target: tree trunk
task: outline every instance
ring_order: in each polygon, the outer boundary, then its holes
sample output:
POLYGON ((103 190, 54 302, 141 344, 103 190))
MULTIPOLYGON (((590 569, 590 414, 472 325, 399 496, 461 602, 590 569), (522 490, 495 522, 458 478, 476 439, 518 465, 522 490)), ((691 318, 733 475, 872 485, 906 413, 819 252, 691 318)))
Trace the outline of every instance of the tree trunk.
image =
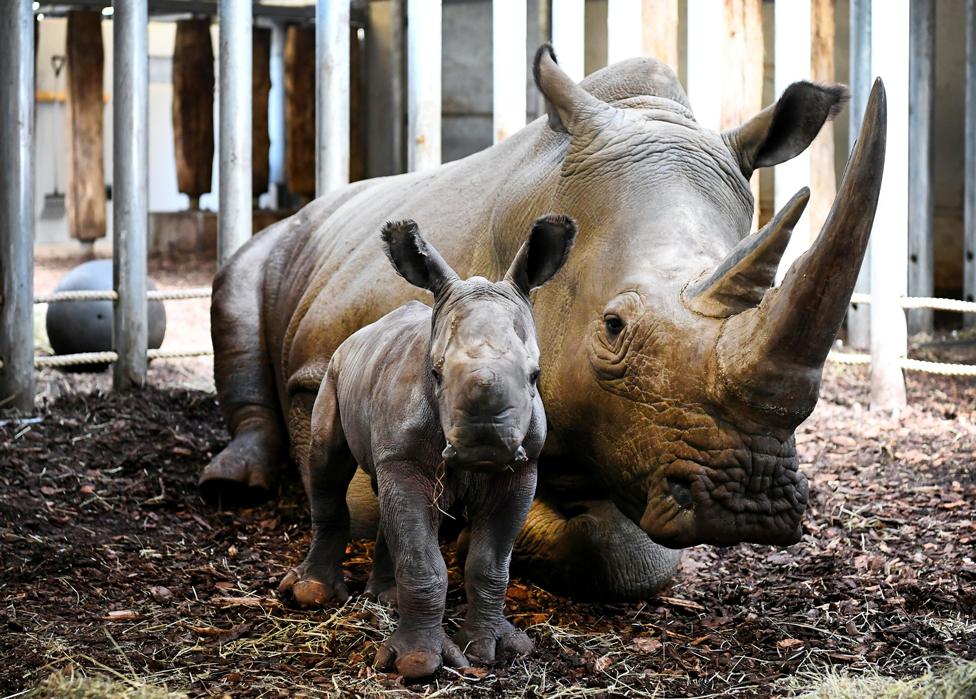
POLYGON ((104 109, 103 86, 103 74, 104 60, 101 25, 101 13, 97 11, 73 11, 68 14, 66 48, 68 76, 68 93, 71 143, 69 151, 67 206, 69 234, 78 240, 91 241, 106 236, 106 197, 104 169, 103 114, 104 109))
POLYGON ((286 173, 287 187, 292 193, 310 198, 315 196, 315 27, 290 26, 287 33, 285 48, 285 112, 286 134, 286 173))
POLYGON ((182 20, 177 22, 172 68, 173 97, 172 112, 178 190, 191 198, 191 208, 196 208, 200 196, 211 191, 214 152, 214 58, 209 18, 182 20))
POLYGON ((252 62, 252 194, 255 199, 261 194, 268 191, 270 176, 270 138, 268 124, 268 117, 269 94, 271 86, 270 63, 271 41, 271 28, 254 27, 252 31, 253 41, 252 62))

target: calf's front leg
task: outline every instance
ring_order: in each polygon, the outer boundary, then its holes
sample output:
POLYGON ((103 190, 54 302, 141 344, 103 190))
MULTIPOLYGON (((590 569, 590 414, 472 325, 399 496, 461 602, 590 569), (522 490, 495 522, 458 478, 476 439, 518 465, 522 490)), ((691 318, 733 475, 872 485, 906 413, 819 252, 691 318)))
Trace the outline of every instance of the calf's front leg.
POLYGON ((434 482, 420 465, 408 463, 382 464, 376 467, 380 510, 380 525, 394 565, 399 621, 398 627, 377 653, 375 665, 383 670, 393 667, 406 679, 417 679, 432 676, 444 663, 455 668, 469 665, 465 656, 446 634, 442 625, 447 587, 447 570, 438 545, 438 530, 440 518, 434 482))
POLYGON ((467 618, 453 639, 468 657, 488 664, 532 653, 533 644, 526 634, 512 625, 503 615, 505 597, 509 581, 509 567, 513 544, 526 519, 534 495, 536 483, 536 464, 531 463, 499 476, 478 476, 472 487, 475 496, 468 505, 471 522, 469 547, 465 563, 465 584, 468 606, 467 618))

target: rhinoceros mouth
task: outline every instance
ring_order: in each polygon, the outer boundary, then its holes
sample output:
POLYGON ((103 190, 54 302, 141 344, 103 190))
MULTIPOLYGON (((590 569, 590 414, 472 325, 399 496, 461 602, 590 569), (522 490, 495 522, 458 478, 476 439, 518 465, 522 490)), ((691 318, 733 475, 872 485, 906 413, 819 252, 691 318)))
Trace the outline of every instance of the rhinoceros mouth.
POLYGON ((796 458, 756 454, 747 470, 738 460, 735 466, 724 468, 683 460, 670 463, 649 490, 646 507, 639 524, 655 542, 674 549, 703 544, 726 546, 744 542, 783 546, 796 543, 802 535, 801 519, 808 500, 808 487, 806 479, 796 467, 796 458))

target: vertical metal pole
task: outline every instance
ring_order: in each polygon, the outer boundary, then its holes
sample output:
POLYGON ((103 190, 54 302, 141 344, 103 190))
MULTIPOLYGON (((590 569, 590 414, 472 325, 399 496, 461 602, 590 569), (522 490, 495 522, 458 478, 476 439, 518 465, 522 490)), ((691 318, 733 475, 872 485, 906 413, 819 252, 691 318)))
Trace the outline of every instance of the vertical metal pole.
POLYGON ((522 128, 526 124, 527 98, 525 79, 525 63, 527 28, 527 11, 526 0, 492 0, 493 130, 494 142, 498 143, 522 128))
POLYGON ((421 171, 438 166, 441 162, 441 85, 442 25, 441 0, 407 0, 407 39, 408 129, 407 158, 409 171, 421 171))
POLYGON ((898 299, 907 291, 908 190, 909 53, 909 0, 885 0, 883 12, 874 13, 872 19, 872 71, 884 80, 888 104, 885 165, 879 201, 873 227, 874 239, 871 261, 871 408, 896 412, 906 404, 906 397, 903 373, 900 364, 907 351, 907 330, 905 316, 898 299))
POLYGON ((34 379, 33 356, 33 245, 34 241, 33 162, 34 96, 34 20, 30 1, 9 2, 0 16, 0 146, 0 316, 0 407, 29 413, 33 408, 34 379))
MULTIPOLYGON (((934 296, 934 213, 933 174, 931 154, 931 127, 934 110, 935 68, 934 55, 935 29, 935 0, 910 0, 910 19, 909 136, 908 227, 908 295, 926 297, 934 296)), ((908 310, 908 328, 910 333, 931 332, 933 325, 933 311, 929 309, 908 310)))
POLYGON ((251 52, 252 32, 252 13, 251 0, 219 0, 219 201, 218 224, 218 261, 221 266, 252 236, 252 222, 251 160, 252 154, 252 56, 251 52))
POLYGON ((406 159, 404 134, 407 122, 404 106, 406 69, 405 52, 405 0, 389 0, 391 20, 390 69, 390 106, 393 117, 393 125, 390 144, 393 156, 392 173, 397 174, 406 172, 406 159))
MULTIPOLYGON (((871 61, 871 30, 872 0, 850 0, 850 34, 849 79, 851 94, 851 102, 849 108, 849 148, 852 150, 858 135, 872 84, 871 61)), ((870 309, 868 304, 851 305, 847 318, 848 342, 854 347, 861 349, 868 349, 870 345, 870 309)), ((856 282, 855 291, 859 293, 870 293, 871 242, 870 241, 856 282)))
POLYGON ((643 47, 642 10, 642 0, 608 0, 607 11, 607 64, 611 65, 616 62, 627 59, 641 56, 643 47))
POLYGON ((551 35, 551 42, 555 50, 560 66, 573 80, 580 81, 584 76, 584 59, 585 13, 584 0, 552 0, 551 35))
POLYGON ((350 0, 318 0, 316 7, 316 195, 320 196, 349 183, 350 125, 350 0))
MULTIPOLYGON (((964 204, 964 234, 965 246, 964 269, 964 299, 968 301, 976 301, 976 0, 966 0, 965 19, 966 23, 965 38, 966 43, 965 96, 965 118, 964 137, 965 151, 964 204)), ((976 314, 968 313, 964 315, 964 322, 967 327, 976 326, 976 314)))
POLYGON ((148 216, 148 29, 147 0, 126 0, 115 3, 113 18, 113 178, 114 196, 113 219, 113 266, 114 288, 118 295, 114 313, 114 347, 119 356, 114 366, 114 388, 118 390, 145 385, 148 341, 146 288, 148 216))
MULTIPOLYGON (((780 97, 789 85, 797 81, 810 79, 811 67, 811 0, 790 0, 774 4, 775 80, 776 97, 780 97)), ((810 152, 808 148, 796 157, 774 168, 774 206, 777 211, 781 210, 796 192, 810 183, 811 171, 810 152)), ((812 241, 808 215, 801 217, 794 229, 791 239, 781 260, 777 274, 777 282, 781 280, 794 261, 807 249, 812 241)))
POLYGON ((269 165, 271 188, 271 208, 282 208, 281 195, 286 182, 285 169, 285 100, 284 96, 285 86, 284 51, 286 32, 285 24, 276 21, 272 26, 270 65, 271 81, 271 89, 269 93, 268 114, 270 141, 269 165))
POLYGON ((721 5, 710 0, 687 0, 687 32, 688 54, 686 63, 688 96, 697 122, 707 129, 717 130, 721 129, 723 71, 720 67, 724 59, 724 11, 721 5))

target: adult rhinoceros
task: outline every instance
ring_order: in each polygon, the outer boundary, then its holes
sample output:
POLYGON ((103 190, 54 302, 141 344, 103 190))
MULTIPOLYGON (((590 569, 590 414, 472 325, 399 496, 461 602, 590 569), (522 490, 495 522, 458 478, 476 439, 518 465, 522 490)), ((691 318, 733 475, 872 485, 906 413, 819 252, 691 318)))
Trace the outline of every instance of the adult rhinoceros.
POLYGON ((886 106, 880 82, 871 93, 859 139, 828 220, 811 249, 797 260, 780 286, 771 290, 775 269, 809 194, 805 188, 762 230, 749 236, 754 204, 747 181, 755 169, 783 162, 804 150, 845 99, 844 88, 800 82, 788 87, 778 102, 734 130, 715 134, 696 123, 683 90, 670 68, 653 59, 632 59, 610 66, 575 84, 558 66, 549 46, 538 51, 533 71, 549 113, 498 145, 431 171, 358 182, 321 198, 256 236, 236 254, 215 279, 212 316, 216 386, 232 440, 205 469, 200 480, 205 496, 227 500, 268 497, 289 454, 303 468, 309 435, 309 414, 331 353, 354 331, 421 293, 395 275, 382 253, 379 229, 389 219, 414 218, 458 274, 500 279, 532 220, 549 211, 570 215, 579 223, 578 243, 567 265, 534 299, 542 360, 541 388, 550 422, 535 504, 515 550, 515 564, 533 580, 570 594, 608 599, 636 598, 654 592, 673 575, 681 546, 746 542, 785 545, 799 540, 808 484, 798 468, 793 431, 815 407, 823 363, 845 313, 873 221, 883 168, 886 106))

